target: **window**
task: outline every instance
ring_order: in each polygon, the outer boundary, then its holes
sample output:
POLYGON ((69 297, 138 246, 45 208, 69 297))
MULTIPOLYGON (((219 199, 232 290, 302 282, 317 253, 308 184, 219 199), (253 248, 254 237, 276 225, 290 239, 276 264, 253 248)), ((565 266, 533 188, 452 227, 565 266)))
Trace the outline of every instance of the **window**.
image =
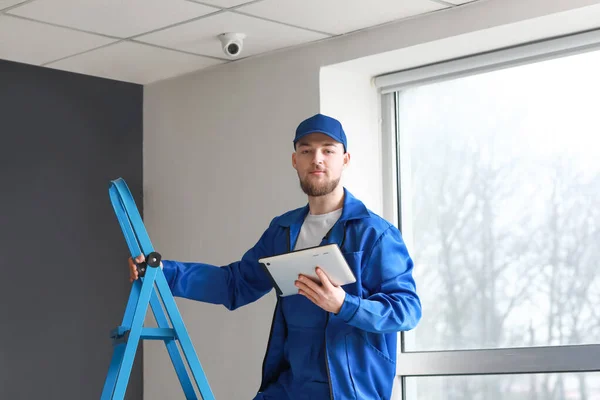
POLYGON ((423 319, 415 330, 404 333, 397 367, 403 383, 402 397, 408 399, 562 400, 600 398, 600 374, 586 371, 600 371, 600 112, 600 51, 588 45, 591 38, 599 42, 596 32, 447 63, 397 74, 394 85, 385 77, 384 115, 396 141, 395 157, 399 224, 415 262, 415 277, 423 305, 423 319))
POLYGON ((412 398, 458 400, 471 399, 475 400, 500 399, 506 400, 557 399, 582 400, 600 398, 600 373, 574 373, 570 374, 535 374, 503 375, 460 376, 442 377, 415 377, 406 379, 407 392, 412 398))

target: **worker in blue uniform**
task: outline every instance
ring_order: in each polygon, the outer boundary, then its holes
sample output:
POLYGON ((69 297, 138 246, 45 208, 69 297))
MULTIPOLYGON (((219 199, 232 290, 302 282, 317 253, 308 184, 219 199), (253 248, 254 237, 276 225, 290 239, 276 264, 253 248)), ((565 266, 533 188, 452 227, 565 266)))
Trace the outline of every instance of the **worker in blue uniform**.
MULTIPOLYGON (((262 367, 262 382, 254 400, 390 399, 396 370, 397 333, 415 328, 421 317, 421 305, 412 274, 413 263, 399 230, 387 221, 372 212, 340 184, 340 177, 350 161, 345 132, 339 120, 318 113, 299 124, 293 142, 292 164, 297 172, 301 187, 308 197, 307 205, 274 218, 255 245, 240 260, 224 266, 166 260, 162 261, 163 270, 174 296, 222 305, 232 310, 255 301, 273 290, 272 281, 259 263, 259 258, 315 246, 334 243, 339 245, 356 278, 356 282, 340 287, 332 284, 325 273, 317 268, 319 283, 301 275, 296 282, 298 294, 277 299, 267 348, 262 367)), ((143 262, 143 255, 129 261, 131 281, 138 278, 135 262, 143 262)))

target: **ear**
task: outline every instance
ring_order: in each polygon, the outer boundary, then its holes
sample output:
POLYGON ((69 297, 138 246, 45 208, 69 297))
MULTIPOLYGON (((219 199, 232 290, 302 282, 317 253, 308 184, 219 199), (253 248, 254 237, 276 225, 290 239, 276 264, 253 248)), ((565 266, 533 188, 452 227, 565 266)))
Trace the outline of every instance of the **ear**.
POLYGON ((351 158, 350 153, 346 152, 344 155, 343 163, 343 167, 345 168, 349 165, 350 161, 351 158))
POLYGON ((292 154, 292 165, 294 169, 298 169, 295 167, 297 166, 296 159, 296 152, 295 152, 293 153, 292 154))

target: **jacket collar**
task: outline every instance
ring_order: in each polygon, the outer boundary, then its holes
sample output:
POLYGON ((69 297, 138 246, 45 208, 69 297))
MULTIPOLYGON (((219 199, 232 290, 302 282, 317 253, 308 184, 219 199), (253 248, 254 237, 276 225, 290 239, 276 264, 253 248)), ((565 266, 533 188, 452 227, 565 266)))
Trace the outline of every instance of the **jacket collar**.
MULTIPOLYGON (((344 221, 369 217, 370 215, 368 210, 364 204, 350 193, 345 187, 344 189, 344 200, 342 214, 339 219, 339 221, 344 221)), ((309 204, 305 206, 289 212, 281 216, 278 221, 279 226, 288 227, 294 224, 302 224, 309 211, 309 204)))

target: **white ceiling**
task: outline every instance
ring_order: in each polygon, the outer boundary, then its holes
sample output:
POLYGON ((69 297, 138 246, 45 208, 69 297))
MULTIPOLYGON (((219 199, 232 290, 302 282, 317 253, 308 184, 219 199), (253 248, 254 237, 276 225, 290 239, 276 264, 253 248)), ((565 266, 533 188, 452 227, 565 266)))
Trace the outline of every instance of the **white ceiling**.
POLYGON ((223 54, 217 35, 228 32, 239 32, 247 34, 240 59, 246 57, 340 35, 389 22, 467 3, 473 0, 329 0, 89 0, 0 0, 0 59, 19 62, 141 84, 147 84, 219 64, 234 61, 223 54))

